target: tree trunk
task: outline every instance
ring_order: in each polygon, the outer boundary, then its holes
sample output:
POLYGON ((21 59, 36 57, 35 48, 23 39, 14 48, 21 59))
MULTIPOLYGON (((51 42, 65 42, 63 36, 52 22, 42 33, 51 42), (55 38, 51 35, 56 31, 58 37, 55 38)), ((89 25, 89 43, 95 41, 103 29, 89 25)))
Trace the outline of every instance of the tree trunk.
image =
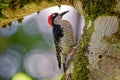
MULTIPOLYGON (((80 13, 80 14, 84 15, 85 21, 84 32, 79 43, 79 45, 75 52, 72 60, 69 66, 68 73, 67 71, 63 79, 64 80, 120 80, 120 61, 119 63, 120 57, 120 40, 119 42, 120 36, 120 1, 116 0, 110 0, 112 1, 106 0, 94 0, 96 1, 90 0, 78 0, 74 1, 70 0, 66 0, 67 3, 71 5, 77 9, 80 13), (70 69, 73 68, 72 70, 70 69)), ((56 1, 60 2, 57 0, 56 0, 56 1)), ((64 3, 65 1, 65 0, 63 1, 64 3)))
MULTIPOLYGON (((53 0, 57 3, 51 2, 51 4, 45 3, 47 5, 46 7, 57 5, 68 4, 72 6, 78 10, 78 12, 84 16, 85 20, 84 32, 79 43, 79 45, 75 52, 73 57, 71 61, 70 60, 69 68, 65 75, 64 74, 63 80, 120 80, 120 37, 120 1, 118 0, 75 0, 53 0)), ((26 9, 24 5, 24 7, 20 9, 16 9, 15 11, 18 11, 23 12, 22 10, 26 11, 24 12, 26 13, 18 17, 17 15, 21 13, 13 12, 10 13, 12 14, 16 14, 16 16, 11 16, 7 15, 7 11, 12 11, 8 9, 6 10, 3 9, 2 12, 8 19, 0 19, 0 26, 6 25, 7 23, 20 18, 26 15, 39 10, 45 8, 45 6, 36 10, 33 10, 34 9, 39 6, 33 7, 32 6, 32 10, 34 11, 29 11, 30 7, 29 5, 26 9)))

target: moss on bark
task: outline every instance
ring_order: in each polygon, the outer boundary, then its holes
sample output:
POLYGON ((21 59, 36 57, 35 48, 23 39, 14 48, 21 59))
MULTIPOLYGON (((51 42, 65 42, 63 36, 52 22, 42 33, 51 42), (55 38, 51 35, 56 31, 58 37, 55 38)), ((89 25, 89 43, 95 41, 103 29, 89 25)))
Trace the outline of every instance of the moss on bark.
POLYGON ((34 12, 36 12, 49 7, 56 5, 56 3, 51 0, 1 0, 0 3, 0 26, 1 26, 5 27, 8 23, 10 25, 12 21, 16 20, 20 20, 18 21, 22 20, 23 17, 34 12))
POLYGON ((86 16, 88 20, 89 19, 95 20, 96 18, 96 17, 104 15, 114 15, 118 14, 114 11, 115 5, 116 7, 117 1, 115 0, 84 0, 82 1, 83 5, 84 11, 85 18, 86 16))

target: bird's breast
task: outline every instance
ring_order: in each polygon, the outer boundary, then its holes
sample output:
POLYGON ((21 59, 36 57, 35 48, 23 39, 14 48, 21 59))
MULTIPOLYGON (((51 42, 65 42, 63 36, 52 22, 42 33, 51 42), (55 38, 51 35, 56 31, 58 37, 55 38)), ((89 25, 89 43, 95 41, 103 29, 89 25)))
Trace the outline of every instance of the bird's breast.
POLYGON ((70 47, 74 44, 75 40, 73 31, 71 27, 63 27, 63 35, 64 35, 61 39, 61 45, 63 52, 68 53, 69 54, 73 49, 73 47, 70 47), (65 28, 65 29, 64 30, 64 28, 65 28))

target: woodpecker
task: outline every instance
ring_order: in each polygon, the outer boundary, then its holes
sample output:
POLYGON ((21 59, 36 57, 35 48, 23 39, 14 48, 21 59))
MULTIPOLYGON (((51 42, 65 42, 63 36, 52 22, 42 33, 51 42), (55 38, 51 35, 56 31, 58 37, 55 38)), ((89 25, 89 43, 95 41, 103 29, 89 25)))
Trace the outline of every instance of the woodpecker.
POLYGON ((65 73, 66 70, 67 64, 67 59, 69 54, 73 51, 74 47, 75 45, 76 47, 75 38, 75 37, 72 26, 67 20, 62 20, 63 15, 64 15, 70 11, 64 11, 66 12, 58 13, 54 13, 50 15, 49 14, 48 21, 49 25, 53 28, 52 29, 54 40, 55 45, 56 49, 56 55, 58 62, 58 66, 60 70, 62 66, 65 73))

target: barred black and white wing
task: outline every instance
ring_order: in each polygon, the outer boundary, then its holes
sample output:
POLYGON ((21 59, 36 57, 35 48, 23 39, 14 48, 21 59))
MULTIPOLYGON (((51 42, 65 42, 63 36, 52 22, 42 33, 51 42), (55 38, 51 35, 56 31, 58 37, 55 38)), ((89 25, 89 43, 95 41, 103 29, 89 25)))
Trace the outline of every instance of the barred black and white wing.
POLYGON ((62 44, 60 42, 62 41, 60 40, 63 36, 63 31, 60 26, 61 25, 55 25, 53 29, 53 33, 55 46, 56 50, 56 55, 58 62, 58 66, 60 70, 61 66, 61 58, 60 53, 62 52, 62 48, 60 44, 62 44))

